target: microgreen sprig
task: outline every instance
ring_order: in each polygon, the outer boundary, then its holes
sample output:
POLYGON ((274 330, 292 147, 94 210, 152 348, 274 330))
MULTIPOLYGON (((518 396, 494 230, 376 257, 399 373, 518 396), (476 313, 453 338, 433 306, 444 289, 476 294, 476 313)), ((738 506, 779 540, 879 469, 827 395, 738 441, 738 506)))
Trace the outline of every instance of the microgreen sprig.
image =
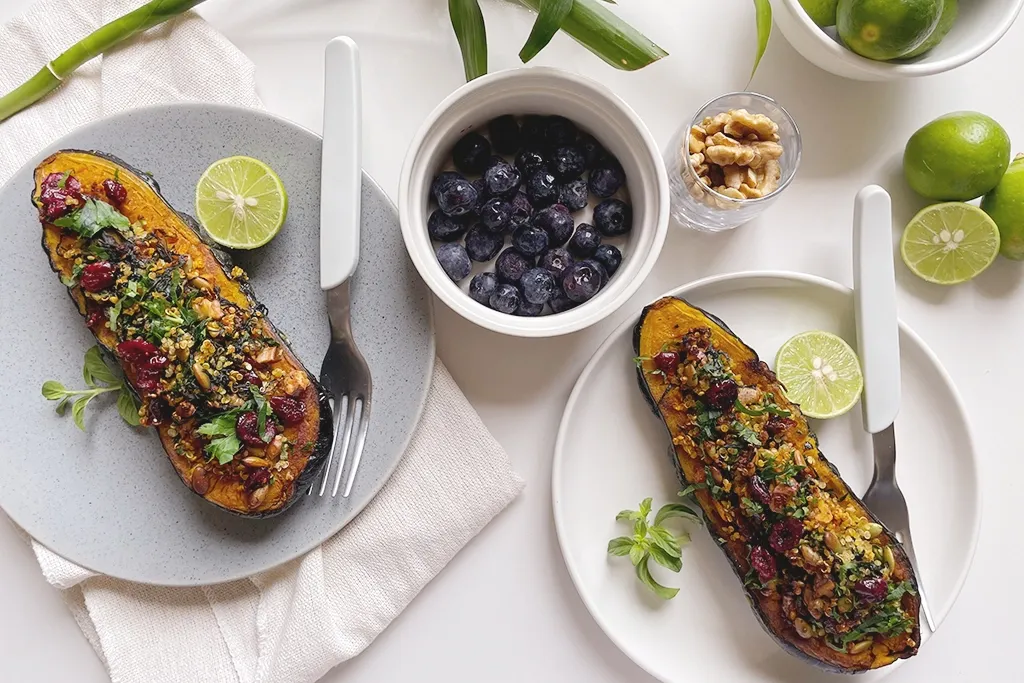
POLYGON ((699 523, 699 519, 691 508, 679 503, 669 503, 659 509, 652 524, 648 523, 653 498, 646 498, 641 502, 638 510, 622 510, 616 517, 616 521, 633 522, 633 535, 614 538, 608 544, 607 552, 614 556, 629 556, 639 580, 663 600, 673 599, 680 589, 661 585, 651 575, 647 561, 651 559, 674 572, 679 572, 681 567, 681 548, 689 542, 690 538, 688 533, 675 534, 662 525, 667 519, 680 518, 699 523))
POLYGON ((138 426, 140 422, 137 403, 126 383, 115 375, 104 361, 99 346, 94 346, 85 352, 83 368, 83 378, 88 388, 80 390, 69 390, 61 383, 55 380, 47 380, 42 386, 42 394, 47 400, 58 401, 56 412, 62 417, 70 407, 74 422, 79 429, 85 431, 84 412, 89 403, 99 395, 116 391, 118 392, 117 406, 120 417, 131 426, 138 426))

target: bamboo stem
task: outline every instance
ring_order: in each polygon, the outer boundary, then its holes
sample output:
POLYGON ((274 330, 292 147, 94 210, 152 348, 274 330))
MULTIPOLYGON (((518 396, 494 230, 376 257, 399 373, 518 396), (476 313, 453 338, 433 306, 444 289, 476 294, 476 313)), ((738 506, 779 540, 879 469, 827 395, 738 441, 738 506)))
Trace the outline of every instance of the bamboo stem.
POLYGON ((162 23, 200 4, 203 0, 152 0, 137 9, 102 26, 64 52, 19 87, 0 98, 0 122, 33 104, 60 85, 63 79, 87 62, 135 35, 162 23))

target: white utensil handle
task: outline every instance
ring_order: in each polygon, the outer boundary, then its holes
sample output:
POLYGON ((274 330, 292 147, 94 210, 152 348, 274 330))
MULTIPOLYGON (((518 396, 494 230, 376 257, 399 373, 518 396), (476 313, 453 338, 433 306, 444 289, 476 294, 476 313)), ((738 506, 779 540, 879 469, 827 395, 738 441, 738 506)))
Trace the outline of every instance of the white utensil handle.
POLYGON ((325 51, 325 79, 320 208, 320 272, 321 288, 327 290, 339 285, 353 274, 358 261, 360 237, 361 197, 361 87, 358 47, 350 38, 342 36, 330 40, 325 51))
POLYGON ((893 423, 899 411, 901 392, 899 340, 892 234, 891 198, 883 188, 872 184, 862 189, 855 198, 853 241, 855 308, 858 348, 865 386, 862 404, 865 427, 869 433, 877 433, 893 423))

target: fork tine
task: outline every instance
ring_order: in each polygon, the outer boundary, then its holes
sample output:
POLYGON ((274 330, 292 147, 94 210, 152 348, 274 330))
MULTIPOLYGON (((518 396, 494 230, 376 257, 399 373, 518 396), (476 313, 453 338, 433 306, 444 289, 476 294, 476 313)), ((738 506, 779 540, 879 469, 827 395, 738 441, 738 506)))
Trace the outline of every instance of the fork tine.
MULTIPOLYGON (((353 429, 354 421, 354 412, 356 405, 356 401, 346 394, 343 398, 346 408, 344 415, 344 434, 338 452, 338 461, 337 472, 341 472, 345 466, 353 429)), ((329 477, 329 471, 325 470, 321 486, 320 495, 322 496, 326 490, 329 477)))
MULTIPOLYGON (((352 462, 347 480, 343 497, 346 498, 350 495, 361 460, 361 456, 366 439, 369 421, 369 401, 364 401, 358 435, 354 448, 352 462)), ((334 488, 337 489, 337 482, 334 488)))
MULTIPOLYGON (((335 456, 339 439, 344 423, 343 419, 339 421, 338 416, 343 416, 347 411, 348 395, 334 401, 332 413, 334 418, 334 430, 327 463, 324 468, 318 495, 323 496, 329 475, 335 456)), ((312 493, 312 486, 310 490, 312 493)))
POLYGON ((344 466, 348 458, 349 452, 353 442, 350 437, 356 426, 361 424, 363 412, 363 401, 362 397, 355 397, 352 401, 351 421, 347 428, 345 444, 345 448, 342 452, 342 456, 339 467, 337 468, 331 496, 336 497, 344 470, 344 466))

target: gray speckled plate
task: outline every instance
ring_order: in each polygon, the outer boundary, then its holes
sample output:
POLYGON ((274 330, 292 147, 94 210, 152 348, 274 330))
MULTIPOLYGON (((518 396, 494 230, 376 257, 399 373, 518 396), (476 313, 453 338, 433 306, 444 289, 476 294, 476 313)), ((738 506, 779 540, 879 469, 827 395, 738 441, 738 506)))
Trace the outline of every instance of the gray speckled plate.
POLYGON ((249 272, 256 293, 307 368, 318 369, 328 345, 328 323, 318 275, 320 137, 298 126, 256 110, 190 103, 135 110, 88 125, 63 138, 26 165, 0 191, 0 227, 5 241, 0 253, 0 441, 0 506, 20 525, 51 550, 92 570, 138 582, 167 585, 199 585, 233 580, 279 565, 309 550, 336 533, 372 499, 398 464, 421 413, 434 362, 434 339, 428 291, 406 254, 394 205, 371 179, 364 175, 362 199, 362 254, 353 287, 353 332, 372 370, 374 386, 373 416, 359 475, 350 499, 308 498, 277 517, 259 521, 234 516, 202 500, 181 483, 160 447, 154 430, 133 429, 121 422, 110 393, 95 399, 86 412, 87 433, 77 430, 69 416, 59 417, 39 392, 43 381, 55 378, 70 387, 82 386, 82 356, 94 341, 41 250, 39 222, 31 202, 32 170, 45 156, 60 148, 96 149, 116 155, 137 168, 151 172, 173 207, 192 214, 195 182, 210 163, 225 156, 246 155, 264 160, 279 173, 289 194, 289 214, 283 230, 269 245, 250 253, 235 252, 236 261, 249 272))

